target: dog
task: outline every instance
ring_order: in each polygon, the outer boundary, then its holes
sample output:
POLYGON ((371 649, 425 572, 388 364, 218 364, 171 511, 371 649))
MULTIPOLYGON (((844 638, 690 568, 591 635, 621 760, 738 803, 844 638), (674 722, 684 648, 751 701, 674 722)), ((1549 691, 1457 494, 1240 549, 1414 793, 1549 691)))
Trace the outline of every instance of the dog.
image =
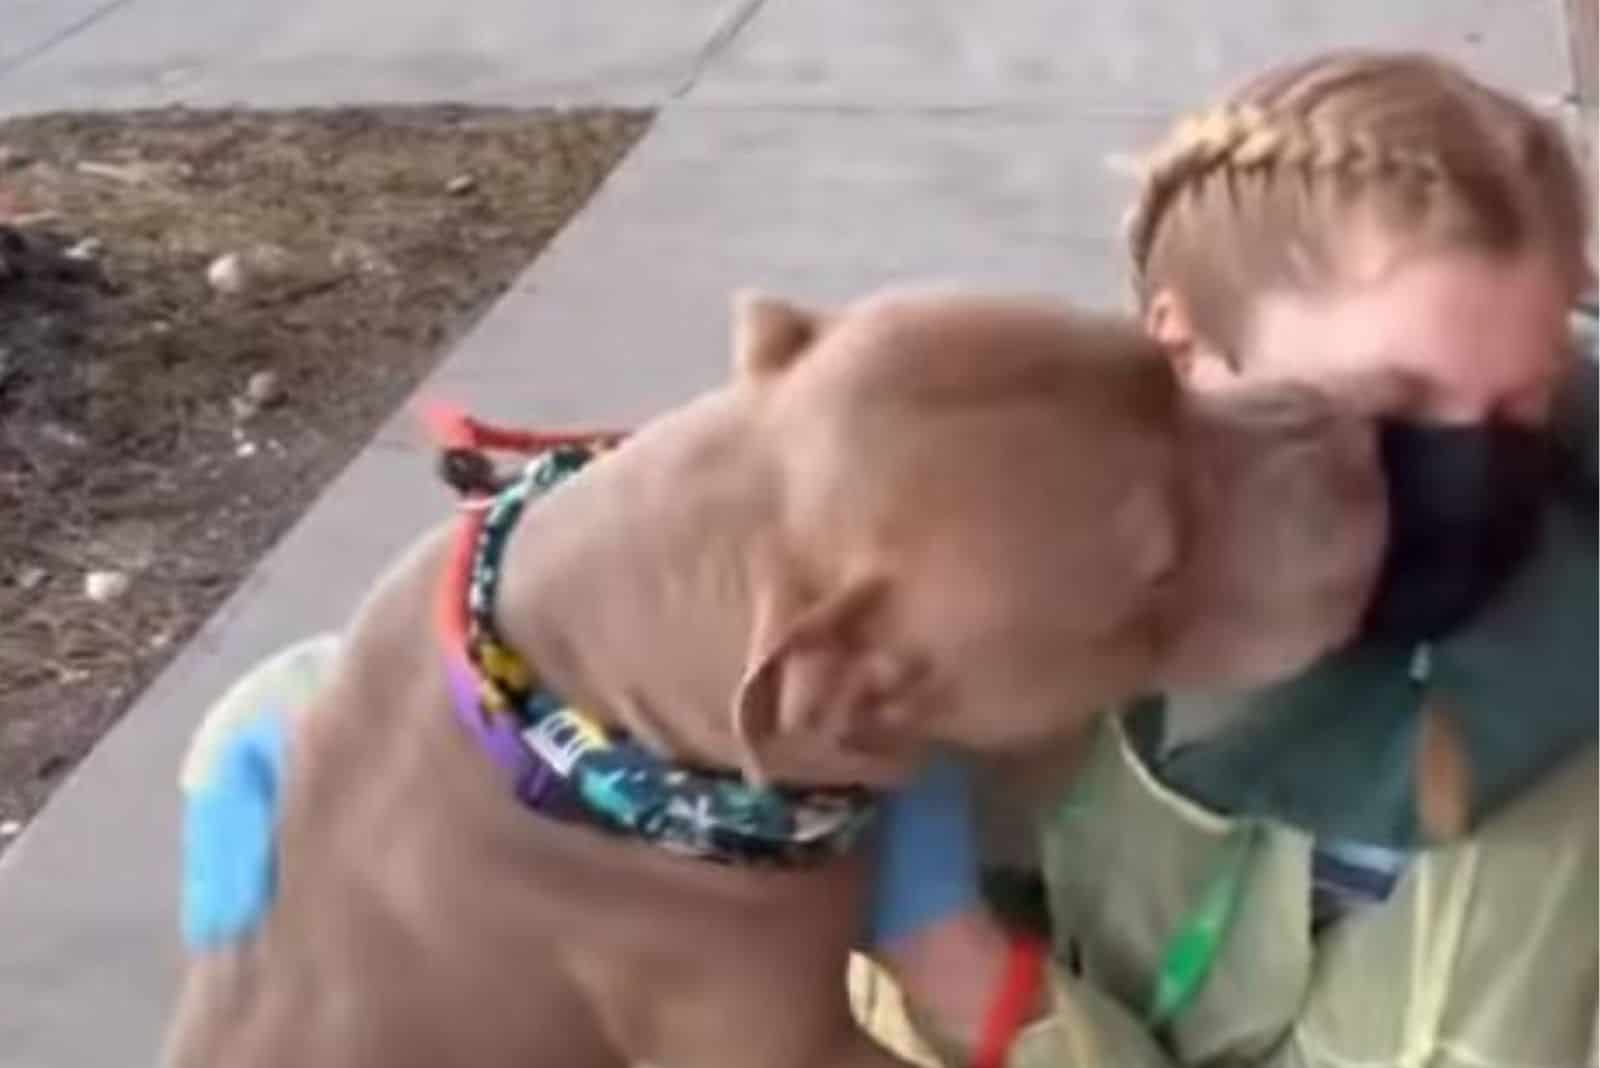
MULTIPOLYGON (((271 815, 262 908, 192 954, 164 1056, 169 1068, 625 1067, 887 1068, 900 1063, 852 1024, 841 978, 849 949, 860 940, 872 796, 907 780, 934 746, 980 753, 1019 752, 1079 735, 1103 707, 1169 685, 1251 685, 1292 672, 1352 634, 1371 588, 1383 542, 1384 494, 1369 425, 1300 386, 1271 386, 1215 398, 1184 395, 1159 351, 1130 325, 1035 301, 924 287, 890 290, 827 312, 748 292, 735 299, 732 380, 595 455, 555 449, 507 490, 487 482, 459 518, 425 537, 386 574, 337 643, 317 646, 323 680, 283 714, 275 739, 271 815)), ((221 747, 214 722, 196 738, 197 751, 221 747)))

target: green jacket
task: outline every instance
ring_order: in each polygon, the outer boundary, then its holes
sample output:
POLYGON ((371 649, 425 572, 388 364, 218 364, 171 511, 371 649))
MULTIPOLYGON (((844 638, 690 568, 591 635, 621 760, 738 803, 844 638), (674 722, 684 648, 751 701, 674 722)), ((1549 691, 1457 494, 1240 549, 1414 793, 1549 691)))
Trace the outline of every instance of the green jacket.
MULTIPOLYGON (((1244 697, 1147 701, 1107 724, 1066 798, 1045 816, 1041 850, 1056 953, 1055 1010, 1020 1037, 1010 1062, 1019 1068, 1158 1065, 1361 1068, 1546 1068, 1594 1063, 1600 956, 1600 821, 1597 817, 1596 729, 1600 602, 1596 542, 1596 373, 1593 319, 1580 320, 1578 377, 1563 394, 1559 431, 1570 453, 1569 482, 1550 514, 1538 554, 1472 626, 1423 652, 1357 649, 1329 659, 1293 681, 1244 697), (1459 841, 1423 846, 1414 813, 1418 707, 1425 697, 1448 709, 1469 751, 1472 827, 1459 841), (1331 839, 1402 847, 1410 859, 1386 900, 1355 911, 1316 935, 1311 920, 1313 853, 1331 839), (1220 725, 1184 740, 1168 733, 1168 719, 1220 725), (1163 999, 1163 975, 1190 978, 1186 998, 1163 999)), ((939 1063, 906 1022, 891 981, 860 959, 851 965, 854 1005, 876 1035, 922 1064, 939 1063)))
MULTIPOLYGON (((1598 879, 1595 747, 1567 759, 1459 842, 1420 853, 1386 902, 1349 916, 1313 939, 1310 928, 1311 837, 1288 826, 1271 824, 1257 830, 1234 921, 1200 992, 1164 1030, 1150 1026, 1146 1010, 1167 946, 1228 859, 1247 825, 1211 814, 1162 786, 1147 770, 1114 723, 1108 725, 1071 805, 1054 815, 1044 839, 1056 953, 1050 1012, 1019 1035, 1008 1063, 1013 1068, 1225 1068, 1573 1068, 1595 1062, 1598 879)), ((863 956, 851 961, 850 994, 857 1017, 882 1044, 925 1068, 958 1068, 955 1060, 940 1060, 909 1020, 893 982, 863 956)))

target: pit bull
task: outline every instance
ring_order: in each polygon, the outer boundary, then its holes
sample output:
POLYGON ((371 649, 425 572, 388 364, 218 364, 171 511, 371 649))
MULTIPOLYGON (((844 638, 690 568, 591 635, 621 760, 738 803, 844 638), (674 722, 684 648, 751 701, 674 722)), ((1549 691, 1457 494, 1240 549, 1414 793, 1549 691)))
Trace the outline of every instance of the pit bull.
MULTIPOLYGON (((908 288, 822 312, 748 293, 735 301, 732 380, 595 455, 554 449, 510 486, 491 486, 390 568, 337 643, 317 647, 326 663, 247 766, 270 780, 270 836, 255 843, 261 908, 208 942, 200 932, 164 1054, 168 1068, 541 1068, 869 1068, 899 1065, 852 1024, 842 981, 847 953, 858 940, 872 796, 908 778, 933 747, 1012 753, 1080 734, 1099 709, 1157 687, 1252 684, 1290 673, 1340 642, 1356 627, 1382 549, 1383 487, 1368 426, 1293 385, 1207 398, 1183 395, 1161 354, 1132 327, 1036 301, 908 288)), ((215 721, 197 736, 197 749, 222 746, 215 721)))

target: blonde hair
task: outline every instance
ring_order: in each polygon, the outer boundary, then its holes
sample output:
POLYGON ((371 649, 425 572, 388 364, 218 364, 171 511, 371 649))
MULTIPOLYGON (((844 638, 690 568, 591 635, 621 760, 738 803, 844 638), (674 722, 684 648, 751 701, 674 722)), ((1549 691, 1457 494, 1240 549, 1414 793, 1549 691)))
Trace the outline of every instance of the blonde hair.
POLYGON ((1589 275, 1585 251, 1586 216, 1583 180, 1558 129, 1524 104, 1485 86, 1445 61, 1412 53, 1346 52, 1328 54, 1272 70, 1239 89, 1217 107, 1182 121, 1145 161, 1141 190, 1126 223, 1136 291, 1141 307, 1164 287, 1182 293, 1196 332, 1229 353, 1238 352, 1255 294, 1276 286, 1304 286, 1326 280, 1336 265, 1342 238, 1368 219, 1413 249, 1466 248, 1509 256, 1534 247, 1549 251, 1577 291, 1589 275))

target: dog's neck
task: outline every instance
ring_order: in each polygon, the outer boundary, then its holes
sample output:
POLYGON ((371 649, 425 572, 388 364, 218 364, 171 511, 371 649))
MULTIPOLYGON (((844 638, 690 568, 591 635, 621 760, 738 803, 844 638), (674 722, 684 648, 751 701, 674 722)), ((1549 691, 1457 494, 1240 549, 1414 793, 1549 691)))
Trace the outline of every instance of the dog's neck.
POLYGON ((670 759, 720 767, 738 766, 738 752, 729 724, 729 705, 744 668, 752 626, 752 568, 762 539, 774 536, 777 494, 773 476, 736 393, 724 390, 652 424, 527 510, 513 532, 506 551, 496 613, 500 634, 531 663, 547 686, 600 722, 620 727, 670 759))

